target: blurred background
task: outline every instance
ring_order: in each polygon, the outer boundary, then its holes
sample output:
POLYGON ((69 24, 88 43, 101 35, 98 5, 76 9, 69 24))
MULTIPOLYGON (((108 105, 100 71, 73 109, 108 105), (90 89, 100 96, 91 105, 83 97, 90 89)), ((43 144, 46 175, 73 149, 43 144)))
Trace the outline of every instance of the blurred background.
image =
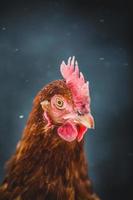
POLYGON ((4 165, 15 150, 16 145, 21 136, 29 113, 32 107, 32 102, 37 92, 46 84, 54 80, 61 78, 59 67, 62 60, 67 60, 69 56, 75 55, 78 61, 81 70, 90 83, 91 101, 91 107, 96 126, 95 130, 89 130, 85 137, 86 142, 85 146, 87 157, 89 161, 89 173, 94 185, 94 190, 98 193, 102 200, 124 200, 132 199, 133 180, 131 178, 133 166, 132 134, 132 130, 131 123, 133 107, 132 100, 132 84, 133 80, 131 76, 132 69, 131 62, 131 56, 132 48, 130 44, 129 6, 127 1, 108 1, 96 0, 92 1, 82 0, 77 1, 53 0, 46 1, 40 0, 36 1, 5 1, 0 3, 0 183, 4 176, 4 165))

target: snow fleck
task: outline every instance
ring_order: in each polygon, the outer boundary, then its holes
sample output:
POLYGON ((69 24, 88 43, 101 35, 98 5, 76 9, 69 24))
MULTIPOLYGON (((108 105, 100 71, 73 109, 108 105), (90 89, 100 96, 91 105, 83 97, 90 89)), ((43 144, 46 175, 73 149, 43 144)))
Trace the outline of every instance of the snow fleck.
POLYGON ((6 27, 2 27, 2 30, 5 31, 6 29, 6 27))
POLYGON ((16 52, 20 50, 18 49, 17 47, 15 50, 16 52))
POLYGON ((104 23, 104 19, 100 19, 99 21, 100 23, 104 23))
POLYGON ((99 60, 103 61, 104 59, 104 57, 100 57, 99 60))
POLYGON ((24 115, 19 115, 19 118, 22 119, 24 118, 24 115))

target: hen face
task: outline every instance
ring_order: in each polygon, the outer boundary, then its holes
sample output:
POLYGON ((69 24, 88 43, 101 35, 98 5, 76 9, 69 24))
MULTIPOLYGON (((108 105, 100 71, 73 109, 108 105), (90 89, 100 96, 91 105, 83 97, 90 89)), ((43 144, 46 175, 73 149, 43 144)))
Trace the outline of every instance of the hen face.
MULTIPOLYGON (((40 103, 44 112, 44 117, 47 122, 47 127, 56 126, 58 127, 57 130, 58 135, 63 139, 69 142, 71 142, 76 139, 79 141, 81 141, 84 135, 88 128, 93 128, 94 126, 94 121, 92 116, 90 112, 88 94, 86 93, 87 89, 87 85, 83 80, 79 82, 79 86, 80 86, 79 90, 77 85, 75 89, 75 86, 73 80, 71 82, 71 76, 69 73, 69 83, 66 79, 65 81, 64 94, 63 94, 59 92, 53 94, 49 99, 46 99, 40 103), (69 89, 69 93, 71 94, 71 99, 67 93, 69 89), (82 92, 79 95, 78 92, 82 92)), ((63 67, 67 67, 69 70, 71 66, 72 68, 72 63, 68 63, 69 65, 63 67)), ((58 91, 64 90, 61 87, 60 89, 58 85, 58 91)), ((73 68, 73 72, 71 68, 72 74, 76 70, 73 68)))

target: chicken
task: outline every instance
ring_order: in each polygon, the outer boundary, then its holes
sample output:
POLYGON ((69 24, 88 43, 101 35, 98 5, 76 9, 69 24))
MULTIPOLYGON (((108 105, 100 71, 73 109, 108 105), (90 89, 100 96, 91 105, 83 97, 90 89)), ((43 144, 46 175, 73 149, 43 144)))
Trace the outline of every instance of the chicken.
POLYGON ((77 60, 75 63, 75 58, 70 57, 67 64, 63 61, 60 67, 60 70, 64 80, 56 80, 47 85, 38 93, 33 102, 33 107, 30 114, 21 139, 16 147, 16 151, 7 163, 6 168, 6 174, 3 182, 0 187, 0 200, 97 200, 99 199, 93 192, 91 181, 88 176, 88 171, 86 158, 84 152, 84 140, 83 138, 88 128, 94 128, 94 120, 91 114, 90 107, 90 99, 88 82, 85 81, 83 74, 79 70, 77 60))

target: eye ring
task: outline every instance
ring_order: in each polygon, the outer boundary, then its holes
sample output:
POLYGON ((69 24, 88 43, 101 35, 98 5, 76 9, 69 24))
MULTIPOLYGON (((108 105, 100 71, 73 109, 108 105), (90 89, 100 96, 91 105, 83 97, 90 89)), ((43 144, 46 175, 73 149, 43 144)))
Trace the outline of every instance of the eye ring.
POLYGON ((64 102, 61 98, 57 97, 56 96, 55 105, 58 109, 63 109, 64 107, 64 102))

